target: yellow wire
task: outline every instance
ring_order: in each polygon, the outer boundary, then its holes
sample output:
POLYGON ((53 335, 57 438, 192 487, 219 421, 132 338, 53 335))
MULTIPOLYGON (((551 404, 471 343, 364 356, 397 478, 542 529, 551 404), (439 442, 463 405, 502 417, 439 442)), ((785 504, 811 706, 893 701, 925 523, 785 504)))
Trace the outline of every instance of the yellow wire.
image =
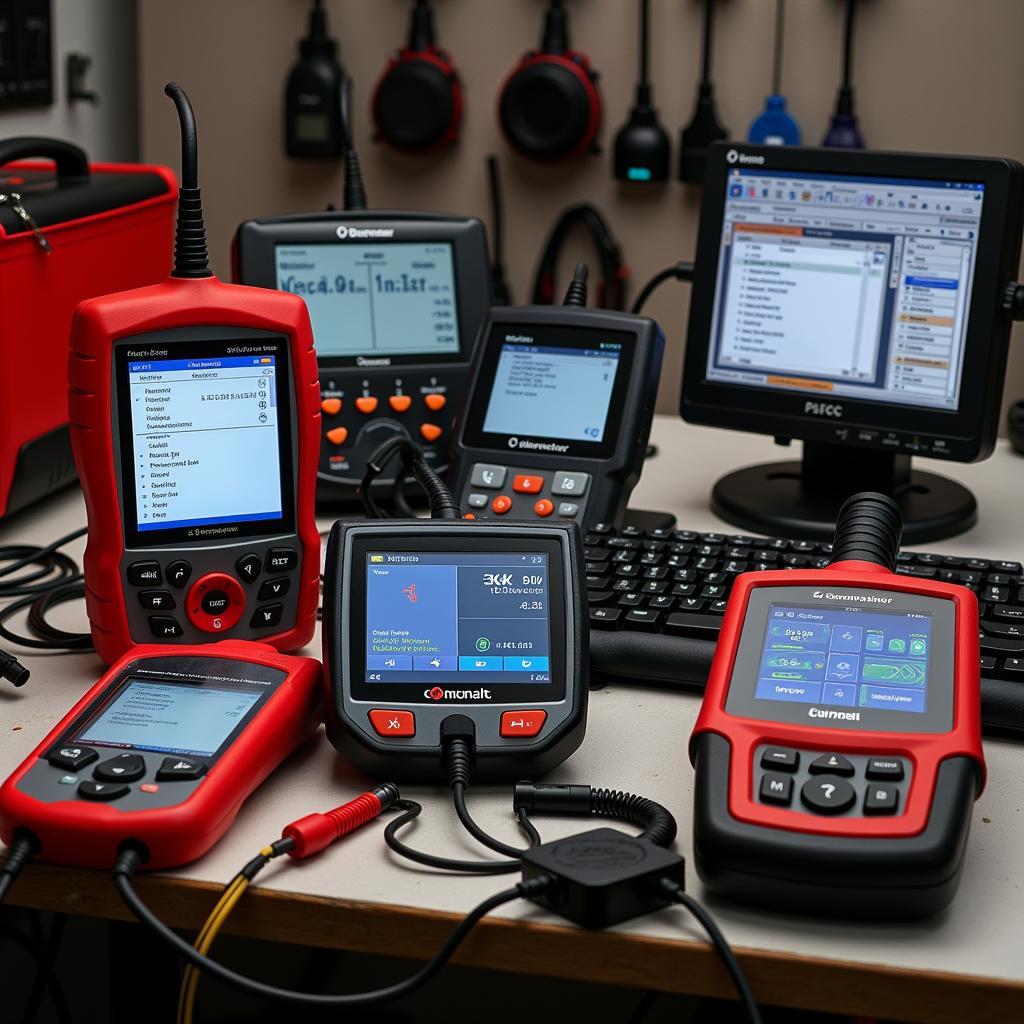
MULTIPOLYGON (((206 920, 194 944, 195 948, 202 954, 206 954, 227 918, 249 885, 249 880, 240 874, 226 886, 220 898, 206 920)), ((177 1020, 179 1024, 192 1024, 195 999, 200 973, 192 964, 187 964, 179 994, 177 1020)))

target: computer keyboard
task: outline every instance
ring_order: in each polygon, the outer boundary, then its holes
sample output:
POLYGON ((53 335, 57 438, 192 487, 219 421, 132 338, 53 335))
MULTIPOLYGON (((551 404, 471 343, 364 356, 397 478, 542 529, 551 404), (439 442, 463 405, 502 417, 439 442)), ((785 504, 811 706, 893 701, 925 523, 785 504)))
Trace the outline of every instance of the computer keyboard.
MULTIPOLYGON (((600 523, 589 528, 584 536, 591 635, 591 668, 595 673, 627 679, 656 681, 689 689, 701 689, 706 680, 732 582, 737 575, 748 571, 824 567, 829 563, 831 544, 671 529, 642 530, 627 526, 619 530, 600 523)), ((982 691, 982 723, 986 734, 1024 738, 1024 567, 1018 562, 903 551, 898 557, 898 573, 962 584, 973 590, 979 599, 982 691)))

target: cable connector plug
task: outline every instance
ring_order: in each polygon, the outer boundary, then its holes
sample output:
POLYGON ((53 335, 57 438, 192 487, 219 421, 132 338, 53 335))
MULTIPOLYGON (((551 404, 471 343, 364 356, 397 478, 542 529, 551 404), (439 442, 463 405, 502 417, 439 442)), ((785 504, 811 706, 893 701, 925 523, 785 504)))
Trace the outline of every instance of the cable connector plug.
POLYGON ((581 262, 576 265, 573 278, 568 287, 563 302, 563 306, 570 306, 585 307, 587 303, 588 292, 587 285, 589 270, 588 266, 585 262, 581 262))
POLYGON ((35 836, 26 831, 19 831, 15 836, 10 846, 6 851, 6 856, 0 868, 0 903, 4 899, 8 890, 28 862, 40 850, 40 845, 35 836))
POLYGON ((291 845, 285 852, 295 859, 304 859, 321 851, 341 838, 373 820, 396 803, 400 798, 399 790, 394 783, 384 783, 354 799, 327 812, 310 814, 291 823, 282 830, 282 841, 290 841, 291 845))
POLYGON ((13 655, 0 649, 0 677, 5 678, 18 688, 23 685, 30 679, 30 671, 13 655))
POLYGON ((674 903, 674 898, 662 883, 669 882, 682 889, 685 877, 685 862, 682 856, 644 840, 610 828, 598 828, 566 838, 538 845, 522 852, 522 880, 526 882, 547 876, 554 881, 541 892, 523 894, 534 902, 578 925, 592 929, 603 929, 674 903))

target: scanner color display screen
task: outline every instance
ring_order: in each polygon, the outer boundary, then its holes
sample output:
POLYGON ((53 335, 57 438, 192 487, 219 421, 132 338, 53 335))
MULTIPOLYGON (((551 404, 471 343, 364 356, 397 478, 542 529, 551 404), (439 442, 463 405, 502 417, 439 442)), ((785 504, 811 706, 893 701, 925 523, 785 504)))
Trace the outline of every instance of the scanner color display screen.
POLYGON ((139 532, 283 519, 283 509, 278 390, 286 374, 280 354, 128 360, 127 383, 131 422, 136 523, 139 532))
POLYGON ((365 682, 370 683, 424 683, 428 688, 439 682, 468 689, 512 683, 550 683, 552 676, 551 654, 549 562, 547 553, 370 552, 366 556, 366 609, 365 682))
POLYGON ((795 702, 837 708, 866 708, 923 713, 926 709, 929 669, 932 641, 932 616, 926 613, 884 612, 848 608, 826 609, 771 604, 762 650, 755 695, 759 700, 795 702))
POLYGON ((123 689, 77 737, 77 742, 99 746, 111 746, 186 756, 212 756, 260 698, 261 692, 159 683, 131 678, 123 689))
POLYGON ((483 423, 484 433, 515 435, 527 433, 531 436, 570 441, 602 442, 604 436, 610 403, 622 352, 622 344, 615 342, 595 342, 591 348, 549 346, 505 341, 502 346, 483 423))
POLYGON ((957 181, 893 179, 734 168, 728 177, 706 380, 801 393, 820 402, 851 397, 953 412, 959 407, 965 343, 984 197, 984 185, 957 181))
POLYGON ((318 356, 383 357, 403 355, 441 355, 459 353, 459 329, 453 248, 450 242, 410 243, 349 241, 337 244, 292 244, 275 246, 277 288, 303 297, 309 311, 318 356))

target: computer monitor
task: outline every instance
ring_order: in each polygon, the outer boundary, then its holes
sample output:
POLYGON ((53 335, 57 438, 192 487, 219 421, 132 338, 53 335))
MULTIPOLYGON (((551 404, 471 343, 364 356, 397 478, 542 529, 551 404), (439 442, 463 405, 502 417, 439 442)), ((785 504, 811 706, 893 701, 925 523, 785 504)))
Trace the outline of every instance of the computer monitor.
POLYGON ((994 447, 1011 324, 1004 298, 1020 259, 1024 169, 1012 160, 717 143, 710 150, 705 182, 683 379, 681 414, 688 421, 768 434, 781 442, 804 441, 803 461, 752 466, 721 478, 712 492, 712 507, 719 516, 746 529, 772 535, 829 538, 839 504, 851 493, 869 488, 890 493, 902 506, 908 543, 954 535, 976 521, 977 505, 969 490, 942 476, 910 468, 912 455, 963 462, 985 459, 994 447))

